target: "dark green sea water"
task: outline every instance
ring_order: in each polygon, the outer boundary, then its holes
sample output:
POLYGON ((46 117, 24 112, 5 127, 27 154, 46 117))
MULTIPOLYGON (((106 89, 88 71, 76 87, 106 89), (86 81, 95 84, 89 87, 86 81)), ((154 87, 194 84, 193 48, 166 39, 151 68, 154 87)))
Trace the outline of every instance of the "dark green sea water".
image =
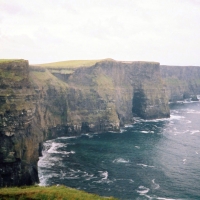
POLYGON ((200 199, 200 102, 194 103, 187 103, 171 105, 171 118, 167 119, 147 121, 139 120, 133 124, 121 129, 121 133, 114 133, 110 132, 101 134, 89 134, 76 137, 63 137, 47 141, 44 145, 43 157, 40 158, 39 165, 39 173, 41 185, 48 185, 61 184, 105 196, 114 196, 121 199, 153 199, 192 199, 196 200, 200 199))

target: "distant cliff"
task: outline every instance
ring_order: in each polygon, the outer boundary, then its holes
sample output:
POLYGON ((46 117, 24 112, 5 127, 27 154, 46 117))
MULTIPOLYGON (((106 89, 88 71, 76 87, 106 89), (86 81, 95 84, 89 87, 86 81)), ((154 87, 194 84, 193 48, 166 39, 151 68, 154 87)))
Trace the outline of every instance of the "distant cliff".
POLYGON ((168 66, 162 65, 160 66, 161 70, 161 75, 164 81, 165 81, 167 94, 170 100, 170 101, 174 102, 174 101, 186 99, 194 96, 200 94, 200 67, 196 66, 168 66))
POLYGON ((146 119, 169 117, 169 110, 167 93, 161 77, 159 63, 153 62, 118 62, 109 59, 92 63, 91 66, 80 66, 75 69, 65 68, 67 69, 50 68, 35 66, 29 66, 28 61, 20 60, 4 61, 0 62, 0 89, 1 93, 0 100, 0 186, 21 185, 29 185, 38 182, 37 163, 40 154, 43 141, 56 136, 77 134, 89 132, 118 131, 126 123, 132 123, 134 115, 146 119))

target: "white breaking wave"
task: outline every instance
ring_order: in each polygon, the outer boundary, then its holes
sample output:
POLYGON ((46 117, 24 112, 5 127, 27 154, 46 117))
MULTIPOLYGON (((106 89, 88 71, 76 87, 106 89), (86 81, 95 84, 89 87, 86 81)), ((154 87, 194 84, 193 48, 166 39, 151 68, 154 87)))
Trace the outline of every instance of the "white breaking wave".
POLYGON ((103 177, 101 179, 97 181, 92 181, 95 183, 110 183, 114 182, 110 180, 108 178, 108 172, 106 171, 97 171, 100 173, 100 177, 103 177))
POLYGON ((192 110, 193 109, 188 109, 186 112, 189 114, 200 114, 200 111, 192 110))
POLYGON ((138 120, 137 122, 155 122, 166 121, 170 119, 168 118, 161 118, 157 119, 151 119, 147 120, 143 119, 138 120))
POLYGON ((47 181, 48 180, 51 178, 55 177, 59 177, 59 174, 53 173, 49 174, 45 174, 45 178, 43 175, 39 176, 40 183, 37 185, 42 186, 48 186, 47 181))
POLYGON ((124 126, 127 127, 125 128, 132 127, 134 126, 130 124, 128 124, 124 126))
POLYGON ((160 185, 156 183, 155 184, 155 179, 153 179, 152 182, 154 185, 154 189, 159 189, 160 187, 160 185))
POLYGON ((135 146, 135 148, 140 149, 140 146, 135 146))
POLYGON ((138 190, 135 190, 141 195, 143 195, 149 192, 150 189, 146 187, 142 186, 139 186, 138 190))
POLYGON ((120 133, 122 133, 126 131, 126 130, 121 128, 120 131, 120 133))
POLYGON ((149 134, 150 133, 154 133, 154 131, 139 131, 142 133, 149 134))
POLYGON ((174 115, 171 114, 170 117, 171 120, 179 120, 185 118, 184 116, 174 115))
POLYGON ((108 177, 108 172, 106 171, 104 172, 102 172, 101 176, 103 176, 102 180, 106 180, 108 177))
POLYGON ((68 136, 63 136, 61 137, 56 138, 59 139, 76 139, 81 136, 72 136, 66 137, 68 136))
POLYGON ((93 138, 94 135, 92 134, 86 133, 88 134, 84 134, 84 135, 90 137, 88 138, 93 138))
POLYGON ((66 146, 65 144, 61 143, 57 143, 53 142, 50 148, 47 152, 50 153, 59 153, 57 150, 58 148, 66 146))
POLYGON ((113 160, 113 163, 129 163, 131 161, 127 160, 126 160, 122 158, 118 158, 118 159, 113 160))
POLYGON ((154 166, 152 166, 144 164, 136 164, 140 166, 147 167, 154 168, 154 166))
POLYGON ((49 156, 49 155, 47 152, 45 155, 44 153, 42 157, 39 157, 38 166, 41 167, 48 168, 52 168, 52 166, 59 165, 60 167, 61 162, 59 161, 62 161, 62 158, 57 157, 53 157, 49 156))
POLYGON ((149 133, 149 131, 140 131, 143 133, 149 133))
POLYGON ((69 154, 73 154, 76 152, 72 151, 69 152, 65 151, 60 151, 56 150, 62 147, 66 147, 68 145, 61 143, 57 143, 53 142, 52 145, 48 151, 47 149, 47 153, 52 154, 63 154, 68 155, 69 154))
POLYGON ((200 131, 198 130, 193 130, 193 132, 192 130, 190 134, 192 135, 196 133, 200 133, 200 131))

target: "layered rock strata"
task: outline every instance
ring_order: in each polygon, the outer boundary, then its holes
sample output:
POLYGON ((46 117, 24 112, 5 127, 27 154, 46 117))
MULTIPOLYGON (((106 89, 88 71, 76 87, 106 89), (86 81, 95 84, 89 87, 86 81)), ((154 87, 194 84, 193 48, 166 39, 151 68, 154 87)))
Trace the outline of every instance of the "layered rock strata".
POLYGON ((181 100, 183 100, 189 98, 195 98, 196 95, 200 94, 200 67, 196 66, 168 66, 162 65, 160 66, 161 70, 161 75, 163 79, 165 82, 167 94, 169 98, 170 101, 175 102, 181 100))

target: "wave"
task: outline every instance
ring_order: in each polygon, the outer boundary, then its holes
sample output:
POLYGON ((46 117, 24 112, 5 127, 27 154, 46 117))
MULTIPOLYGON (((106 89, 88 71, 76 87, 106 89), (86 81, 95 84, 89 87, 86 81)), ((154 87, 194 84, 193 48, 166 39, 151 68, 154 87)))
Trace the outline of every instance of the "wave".
POLYGON ((109 175, 107 171, 97 171, 100 173, 100 177, 103 177, 101 179, 97 181, 93 181, 93 183, 105 183, 110 184, 108 183, 113 183, 113 181, 109 180, 108 177, 109 175))
POLYGON ((122 158, 118 158, 118 159, 113 160, 113 163, 129 163, 131 161, 127 160, 126 160, 122 158))
POLYGON ((151 190, 148 188, 143 186, 139 186, 138 189, 139 190, 135 190, 141 195, 143 195, 149 192, 151 190))
POLYGON ((56 138, 59 139, 66 139, 64 140, 69 139, 76 139, 81 136, 63 136, 61 137, 56 138))
POLYGON ((151 133, 151 134, 155 132, 153 131, 147 131, 143 130, 145 131, 139 131, 142 133, 147 134, 151 133))
POLYGON ((141 122, 157 122, 166 121, 170 119, 168 118, 160 118, 158 119, 151 119, 147 120, 143 119, 137 120, 136 123, 141 122))
POLYGON ((155 184, 155 179, 153 179, 152 182, 154 185, 154 189, 159 189, 160 187, 160 185, 156 183, 155 184))
POLYGON ((44 168, 52 168, 52 166, 59 165, 60 165, 60 161, 62 161, 62 158, 58 157, 52 157, 47 154, 43 154, 43 156, 41 157, 39 157, 38 166, 44 168))
POLYGON ((193 132, 192 130, 190 134, 192 135, 196 133, 200 133, 200 131, 198 130, 193 130, 193 132))
POLYGON ((41 175, 42 176, 39 176, 40 183, 37 185, 42 186, 48 186, 49 185, 47 181, 51 178, 55 177, 59 177, 59 174, 55 173, 50 173, 52 174, 45 174, 45 176, 41 175))
POLYGON ((120 133, 122 133, 126 131, 125 129, 120 128, 120 133))
POLYGON ((141 133, 149 133, 149 131, 141 131, 141 133))
POLYGON ((62 147, 66 147, 67 145, 66 144, 53 142, 50 148, 50 149, 47 150, 47 153, 52 154, 63 154, 67 155, 69 154, 73 154, 76 152, 72 151, 69 152, 65 151, 58 151, 57 149, 61 148, 62 147))
POLYGON ((102 172, 101 176, 103 176, 102 180, 106 180, 108 177, 108 172, 106 171, 104 172, 102 172))
POLYGON ((145 167, 154 168, 156 166, 152 166, 144 164, 138 164, 136 165, 145 167))
POLYGON ((191 109, 187 109, 186 112, 186 113, 191 114, 200 114, 200 111, 195 110, 191 109))
MULTIPOLYGON (((161 197, 157 197, 157 200, 178 200, 178 199, 166 198, 161 197)), ((180 200, 181 199, 179 199, 179 200, 180 200)))
POLYGON ((171 114, 170 117, 171 120, 179 120, 185 118, 184 116, 174 115, 171 114))
POLYGON ((147 120, 143 119, 138 119, 134 122, 136 123, 147 122, 159 122, 166 121, 175 120, 179 120, 185 118, 184 116, 177 115, 173 115, 179 113, 177 112, 171 112, 170 117, 171 118, 166 118, 152 119, 147 120))
POLYGON ((128 128, 130 127, 131 128, 134 126, 131 124, 127 124, 123 127, 128 128))

